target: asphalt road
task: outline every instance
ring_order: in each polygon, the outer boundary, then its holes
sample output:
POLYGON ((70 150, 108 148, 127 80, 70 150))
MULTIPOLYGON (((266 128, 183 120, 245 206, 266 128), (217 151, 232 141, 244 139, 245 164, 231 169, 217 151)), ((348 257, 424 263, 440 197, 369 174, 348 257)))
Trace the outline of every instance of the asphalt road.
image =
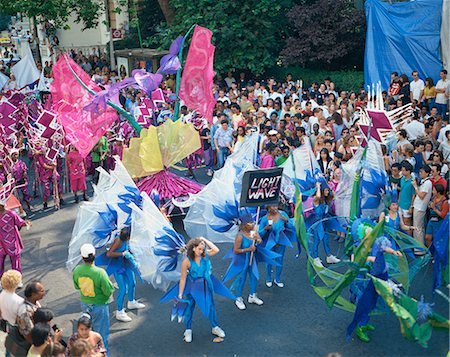
MULTIPOLYGON (((163 293, 154 289, 149 285, 138 285, 136 295, 139 300, 148 306, 143 310, 130 312, 133 322, 123 323, 116 321, 112 314, 115 309, 115 303, 110 307, 111 315, 110 347, 112 356, 163 356, 184 355, 203 356, 212 355, 241 356, 324 356, 331 352, 338 352, 345 356, 445 356, 449 348, 449 337, 446 332, 434 331, 427 349, 406 340, 402 337, 397 319, 391 314, 375 316, 371 321, 377 329, 369 334, 373 340, 368 344, 353 338, 348 344, 345 340, 346 328, 352 318, 352 314, 336 309, 329 310, 324 303, 314 292, 307 281, 305 255, 296 260, 294 248, 286 251, 284 277, 285 287, 281 289, 276 287, 268 288, 261 282, 258 287, 258 296, 264 300, 264 306, 247 305, 246 311, 239 311, 232 301, 217 296, 216 305, 219 323, 226 333, 226 339, 221 343, 213 343, 209 323, 197 309, 193 320, 193 342, 187 345, 183 340, 184 325, 170 321, 171 304, 160 304, 159 300, 163 293)), ((79 296, 72 286, 71 274, 65 268, 67 249, 78 208, 68 196, 67 203, 60 211, 37 212, 32 219, 34 224, 30 231, 23 231, 24 249, 22 256, 25 283, 33 279, 41 279, 48 291, 42 305, 52 309, 56 315, 55 323, 62 328, 66 339, 70 336, 74 328, 74 323, 80 314, 79 296)), ((410 292, 417 299, 423 294, 426 300, 431 300, 432 268, 431 263, 417 277, 410 292)), ((221 258, 231 248, 231 244, 220 244, 220 254, 212 259, 214 274, 220 279, 225 272, 229 262, 221 258)), ((434 309, 445 316, 449 314, 448 305, 442 297, 436 297, 434 309)), ((203 182, 207 180, 202 169, 199 169, 199 181, 203 182)), ((340 248, 335 245, 331 245, 334 252, 340 248)), ((36 208, 43 207, 36 203, 36 208)))

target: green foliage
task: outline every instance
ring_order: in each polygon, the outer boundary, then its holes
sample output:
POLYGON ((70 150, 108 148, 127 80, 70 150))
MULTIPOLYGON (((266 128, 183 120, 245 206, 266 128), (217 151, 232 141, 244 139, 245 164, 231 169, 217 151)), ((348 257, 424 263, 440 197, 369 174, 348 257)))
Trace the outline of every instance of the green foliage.
POLYGON ((318 82, 323 81, 326 77, 330 77, 335 84, 337 90, 357 91, 364 86, 364 72, 360 71, 327 71, 323 70, 307 69, 299 67, 273 67, 266 70, 265 76, 272 76, 276 78, 276 80, 280 81, 284 79, 288 73, 292 73, 294 80, 301 79, 303 80, 304 86, 310 86, 312 82, 316 81, 318 82))
POLYGON ((11 21, 11 16, 6 14, 0 14, 0 31, 2 31, 7 30, 9 25, 11 21))
POLYGON ((99 17, 104 10, 104 0, 43 0, 39 1, 23 0, 0 0, 0 11, 9 14, 14 15, 20 12, 29 17, 36 17, 44 21, 50 21, 54 22, 55 26, 61 28, 65 26, 70 15, 75 15, 76 21, 83 23, 85 29, 96 27, 99 22, 99 17))
POLYGON ((283 43, 285 14, 292 3, 291 1, 253 0, 242 1, 226 0, 221 1, 203 0, 186 1, 182 0, 171 0, 170 4, 175 11, 175 20, 170 28, 165 21, 157 29, 157 35, 146 39, 146 45, 167 48, 174 39, 180 35, 184 35, 194 23, 209 28, 213 33, 212 43, 216 46, 214 66, 216 71, 223 72, 230 70, 246 69, 256 74, 262 73, 266 67, 276 65, 277 57, 283 43))

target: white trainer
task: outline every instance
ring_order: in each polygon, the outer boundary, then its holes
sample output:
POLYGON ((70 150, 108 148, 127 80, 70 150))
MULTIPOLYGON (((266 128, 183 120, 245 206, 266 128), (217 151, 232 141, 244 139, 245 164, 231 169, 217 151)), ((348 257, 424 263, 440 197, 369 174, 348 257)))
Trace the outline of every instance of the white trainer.
POLYGON ((268 288, 272 287, 273 284, 272 281, 266 281, 266 283, 265 283, 268 288))
POLYGON ((212 328, 212 334, 222 338, 225 338, 225 333, 219 326, 215 326, 217 327, 212 328))
POLYGON ((263 305, 263 301, 259 298, 258 298, 256 294, 250 294, 248 298, 248 303, 253 304, 255 304, 259 306, 263 305))
POLYGON ((324 267, 320 258, 318 257, 313 259, 313 263, 317 266, 322 268, 324 267))
POLYGON ((246 308, 246 306, 244 302, 242 297, 238 297, 235 302, 235 304, 239 310, 245 310, 246 308))
POLYGON ((127 308, 130 309, 142 309, 146 307, 145 304, 143 304, 135 300, 131 301, 128 301, 127 308))
POLYGON ((277 287, 282 288, 284 287, 284 283, 280 282, 278 282, 275 280, 274 282, 277 287))
POLYGON ((118 321, 125 322, 129 322, 133 320, 128 316, 124 310, 120 311, 116 311, 116 318, 118 321))
POLYGON ((192 330, 190 329, 186 329, 184 333, 184 341, 187 343, 191 343, 192 341, 192 330))
POLYGON ((336 257, 333 255, 329 255, 328 257, 327 255, 326 262, 329 264, 335 264, 340 262, 341 260, 336 257))

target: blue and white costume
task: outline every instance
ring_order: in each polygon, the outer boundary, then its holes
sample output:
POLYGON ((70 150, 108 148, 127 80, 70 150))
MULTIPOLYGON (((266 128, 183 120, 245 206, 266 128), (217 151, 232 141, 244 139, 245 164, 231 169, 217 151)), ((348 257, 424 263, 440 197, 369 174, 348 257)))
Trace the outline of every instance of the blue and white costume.
MULTIPOLYGON (((281 282, 282 267, 285 250, 287 246, 292 247, 292 243, 296 240, 296 234, 294 226, 289 219, 288 215, 284 212, 280 210, 280 216, 278 220, 272 224, 272 226, 267 232, 264 228, 269 224, 268 215, 265 216, 261 219, 259 227, 259 233, 263 241, 263 246, 267 249, 279 254, 281 256, 274 260, 280 264, 276 267, 275 278, 276 282, 281 282), (284 217, 289 221, 285 222, 281 217, 284 217)), ((268 262, 266 265, 266 282, 272 282, 272 265, 268 262)))
MULTIPOLYGON (((212 327, 218 326, 216 313, 213 296, 214 292, 231 299, 236 300, 236 298, 212 273, 212 266, 206 250, 205 251, 205 257, 202 257, 199 265, 193 260, 189 259, 190 263, 190 267, 186 279, 186 283, 183 294, 184 299, 175 307, 178 311, 172 313, 172 316, 178 314, 185 323, 187 329, 191 329, 193 312, 197 303, 202 312, 210 321, 212 327)), ((179 290, 179 282, 161 298, 160 302, 167 302, 177 297, 179 290)))

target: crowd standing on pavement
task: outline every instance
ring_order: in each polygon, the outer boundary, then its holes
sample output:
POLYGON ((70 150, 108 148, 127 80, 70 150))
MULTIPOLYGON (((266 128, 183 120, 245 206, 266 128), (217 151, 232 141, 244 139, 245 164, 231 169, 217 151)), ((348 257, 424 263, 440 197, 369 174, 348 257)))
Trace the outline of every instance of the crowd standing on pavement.
MULTIPOLYGON (((62 195, 71 190, 74 204, 79 202, 79 191, 84 201, 89 200, 87 182, 99 180, 96 168, 101 167, 108 171, 114 168, 113 155, 121 157, 131 138, 137 134, 120 119, 99 141, 87 158, 83 158, 73 145, 63 145, 55 161, 50 161, 40 152, 29 149, 26 139, 18 131, 14 147, 9 156, 4 153, 0 160, 0 185, 6 185, 10 176, 23 186, 15 192, 22 204, 14 210, 5 209, 7 202, 0 199, 0 274, 1 278, 0 309, 4 331, 8 332, 6 347, 9 355, 48 356, 102 356, 108 349, 109 323, 109 301, 115 289, 105 270, 94 265, 95 248, 88 244, 81 248, 82 264, 73 271, 73 286, 80 292, 83 314, 77 322, 77 330, 66 344, 61 337, 61 331, 51 323, 53 313, 41 307, 40 303, 46 292, 41 282, 33 281, 26 285, 23 298, 15 292, 22 286, 20 254, 23 247, 19 230, 32 224, 22 218, 33 213, 42 200, 42 210, 49 210, 50 196, 58 196, 59 203, 64 204, 62 195), (12 270, 3 271, 6 256, 11 260, 12 270)), ((210 177, 223 166, 229 156, 237 151, 249 133, 259 132, 260 167, 267 168, 281 166, 294 149, 308 142, 329 188, 317 186, 313 207, 326 206, 333 212, 334 195, 341 178, 341 165, 351 160, 361 143, 361 131, 359 127, 359 109, 367 107, 369 97, 365 89, 355 92, 347 91, 329 78, 320 78, 317 82, 305 83, 289 74, 284 78, 249 78, 247 72, 229 73, 215 77, 213 90, 216 102, 212 124, 182 105, 179 120, 194 123, 201 141, 200 159, 210 177)), ((422 78, 418 70, 408 74, 392 72, 390 88, 382 93, 384 109, 388 111, 410 104, 413 114, 406 124, 395 128, 397 137, 394 147, 383 146, 383 160, 391 189, 398 193, 398 202, 390 204, 385 221, 429 247, 449 210, 450 125, 449 120, 450 81, 443 68, 435 85, 433 78, 422 78)), ((104 88, 128 77, 125 68, 111 69, 104 53, 94 48, 88 54, 71 50, 70 55, 91 77, 94 82, 104 88)), ((160 125, 172 117, 176 106, 171 96, 175 90, 175 77, 171 74, 160 84, 167 100, 153 116, 151 125, 160 125)), ((130 321, 124 310, 124 291, 128 291, 128 308, 143 308, 134 298, 134 276, 125 281, 115 280, 123 286, 116 318, 120 321, 130 321)), ((135 116, 146 95, 137 89, 124 89, 119 95, 120 102, 126 111, 135 116)), ((271 207, 258 236, 263 236, 265 231, 277 228, 280 232, 287 229, 286 213, 271 207)), ((14 62, 15 49, 6 47, 2 52, 2 57, 11 59, 6 63, 0 60, 0 71, 11 77, 3 89, 3 95, 18 89, 10 69, 14 62)), ((318 265, 322 265, 318 250, 319 241, 323 241, 327 264, 339 263, 339 259, 331 253, 328 238, 319 237, 310 252, 318 265)), ((252 229, 243 222, 234 250, 237 255, 251 253, 252 249, 246 240, 252 229)), ((120 258, 128 253, 127 239, 119 239, 109 258, 120 258)), ((271 266, 267 271, 266 285, 284 287, 281 277, 281 269, 276 269, 273 281, 271 266)), ((250 291, 248 303, 264 304, 256 294, 256 281, 249 271, 250 291)), ((49 84, 52 77, 52 64, 47 62, 42 67, 49 84)), ((236 305, 241 310, 246 309, 242 294, 244 280, 239 288, 240 292, 236 305)), ((196 168, 189 167, 188 175, 196 180, 196 168)), ((192 331, 185 336, 186 343, 192 341, 192 331)), ((277 251, 284 255, 284 247, 277 245, 277 251)), ((216 336, 226 336, 220 327, 216 336)), ((339 245, 344 240, 337 237, 339 245)), ((208 246, 211 252, 216 248, 208 246)))

